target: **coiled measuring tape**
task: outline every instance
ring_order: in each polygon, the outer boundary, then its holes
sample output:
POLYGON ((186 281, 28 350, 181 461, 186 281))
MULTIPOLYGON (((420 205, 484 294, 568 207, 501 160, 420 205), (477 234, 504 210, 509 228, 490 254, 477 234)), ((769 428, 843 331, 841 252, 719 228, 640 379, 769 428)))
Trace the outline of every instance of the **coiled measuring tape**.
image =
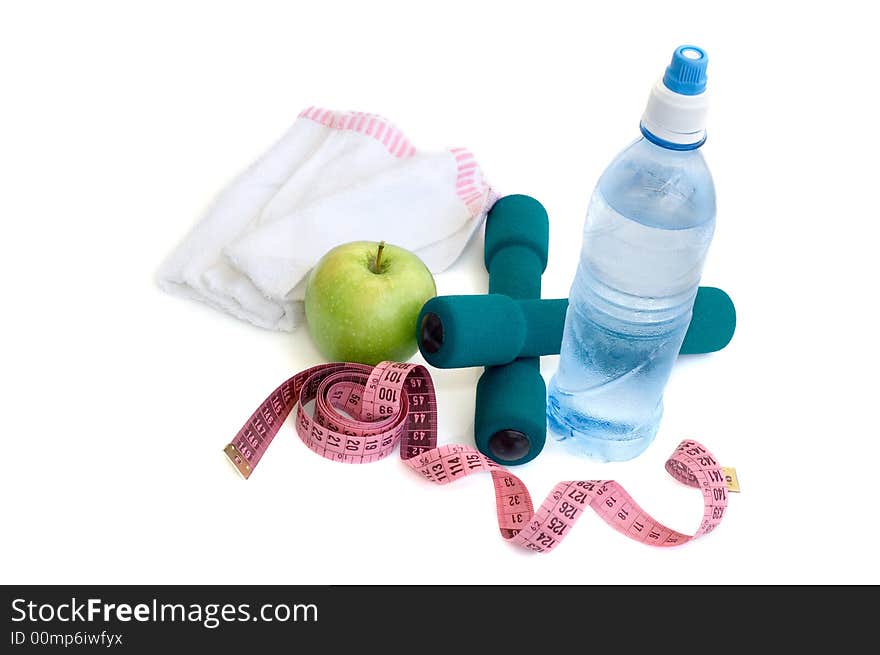
POLYGON ((437 407, 433 382, 425 367, 410 363, 381 362, 374 368, 358 364, 337 363, 315 366, 288 379, 263 402, 223 451, 245 479, 250 476, 282 425, 295 407, 297 433, 310 449, 329 459, 347 463, 370 463, 386 457, 399 441, 401 458, 407 466, 436 484, 446 484, 480 471, 490 472, 495 492, 499 530, 505 539, 531 551, 546 552, 558 546, 589 505, 612 527, 636 541, 659 547, 680 545, 713 531, 723 518, 728 503, 728 491, 738 491, 734 469, 723 469, 705 447, 693 440, 682 441, 666 463, 666 471, 677 480, 702 492, 704 501, 703 519, 697 532, 691 536, 666 527, 643 510, 619 484, 611 479, 559 482, 536 511, 526 486, 519 478, 473 448, 462 444, 437 446, 437 407), (314 400, 311 416, 305 409, 314 400))

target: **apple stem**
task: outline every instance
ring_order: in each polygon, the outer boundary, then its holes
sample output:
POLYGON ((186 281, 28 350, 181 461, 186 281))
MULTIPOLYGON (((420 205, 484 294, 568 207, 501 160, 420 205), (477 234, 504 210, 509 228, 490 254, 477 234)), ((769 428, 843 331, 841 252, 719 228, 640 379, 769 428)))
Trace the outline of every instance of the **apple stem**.
POLYGON ((385 246, 384 240, 379 243, 373 272, 377 274, 381 273, 381 267, 380 269, 381 262, 381 258, 383 250, 385 246))

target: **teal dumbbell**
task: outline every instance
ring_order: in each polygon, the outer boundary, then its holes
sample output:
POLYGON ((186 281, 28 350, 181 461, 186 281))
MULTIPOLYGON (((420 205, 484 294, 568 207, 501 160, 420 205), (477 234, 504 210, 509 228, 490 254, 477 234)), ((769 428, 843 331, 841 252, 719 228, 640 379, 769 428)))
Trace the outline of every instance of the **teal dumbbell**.
MULTIPOLYGON (((434 297, 423 306, 418 319, 418 340, 420 351, 428 363, 439 368, 487 366, 477 385, 475 416, 475 441, 479 450, 499 463, 513 465, 525 463, 539 454, 546 440, 546 389, 539 367, 539 356, 559 353, 567 304, 567 299, 540 300, 541 280, 547 261, 549 226, 546 211, 538 201, 528 196, 515 195, 502 198, 494 205, 487 218, 485 238, 485 262, 489 275, 489 294, 483 295, 434 297)), ((713 352, 724 347, 731 339, 735 328, 735 311, 732 301, 722 289, 700 287, 695 301, 692 321, 679 353, 684 354, 713 352)))
MULTIPOLYGON (((475 441, 479 450, 499 463, 510 465, 526 463, 539 454, 546 438, 546 388, 540 372, 538 355, 517 358, 497 366, 488 366, 477 384, 475 414, 475 441)), ((538 300, 541 292, 541 277, 546 267, 549 235, 549 225, 546 211, 538 201, 526 195, 511 195, 497 201, 488 214, 485 233, 485 264, 489 274, 489 293, 517 299, 538 300)), ((419 348, 430 362, 430 354, 449 348, 446 339, 449 330, 438 315, 430 310, 429 303, 421 311, 418 321, 419 348)))
MULTIPOLYGON (((427 301, 422 312, 430 316, 431 331, 421 337, 432 339, 431 343, 422 342, 422 352, 427 362, 436 368, 459 368, 477 366, 503 365, 522 357, 528 358, 559 354, 568 303, 567 299, 517 300, 501 294, 440 296, 427 301)), ((696 296, 691 322, 678 354, 702 354, 722 350, 731 340, 735 327, 735 308, 730 298, 723 290, 712 287, 700 287, 696 296)))

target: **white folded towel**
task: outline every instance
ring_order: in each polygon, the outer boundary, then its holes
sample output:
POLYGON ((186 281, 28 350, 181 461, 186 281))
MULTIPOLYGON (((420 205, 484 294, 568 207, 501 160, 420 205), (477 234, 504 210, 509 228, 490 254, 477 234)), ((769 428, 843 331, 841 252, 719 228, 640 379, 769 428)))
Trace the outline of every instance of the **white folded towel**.
POLYGON ((163 264, 157 278, 162 289, 200 300, 264 328, 290 331, 302 320, 306 274, 327 251, 338 244, 359 240, 382 240, 414 251, 434 274, 445 269, 457 259, 496 198, 471 153, 461 148, 429 153, 419 153, 397 128, 378 115, 355 112, 338 112, 312 107, 301 113, 291 128, 277 143, 220 193, 214 204, 163 264))

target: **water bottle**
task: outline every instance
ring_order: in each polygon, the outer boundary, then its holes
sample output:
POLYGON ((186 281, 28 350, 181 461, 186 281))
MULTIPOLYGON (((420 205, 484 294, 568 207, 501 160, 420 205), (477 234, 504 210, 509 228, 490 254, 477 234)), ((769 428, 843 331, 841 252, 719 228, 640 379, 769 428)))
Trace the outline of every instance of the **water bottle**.
POLYGON ((707 54, 699 47, 685 45, 676 49, 663 78, 654 85, 641 121, 641 137, 621 152, 604 171, 592 196, 585 223, 580 261, 570 292, 558 370, 550 383, 548 401, 548 424, 552 434, 582 454, 604 461, 628 460, 643 452, 656 435, 663 409, 662 394, 690 320, 704 261, 714 231, 716 207, 713 180, 699 148, 705 140, 707 54))

